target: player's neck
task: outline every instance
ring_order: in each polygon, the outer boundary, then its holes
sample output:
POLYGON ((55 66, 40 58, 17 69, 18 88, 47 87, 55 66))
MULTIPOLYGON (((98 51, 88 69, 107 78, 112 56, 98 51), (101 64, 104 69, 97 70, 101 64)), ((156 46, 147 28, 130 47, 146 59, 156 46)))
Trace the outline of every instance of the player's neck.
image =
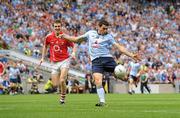
POLYGON ((108 32, 104 33, 102 33, 98 31, 97 30, 98 35, 102 35, 103 36, 108 34, 108 32))
POLYGON ((60 32, 55 32, 55 36, 58 37, 60 34, 60 32))
POLYGON ((61 31, 57 32, 53 32, 55 33, 55 37, 59 37, 61 33, 61 31))

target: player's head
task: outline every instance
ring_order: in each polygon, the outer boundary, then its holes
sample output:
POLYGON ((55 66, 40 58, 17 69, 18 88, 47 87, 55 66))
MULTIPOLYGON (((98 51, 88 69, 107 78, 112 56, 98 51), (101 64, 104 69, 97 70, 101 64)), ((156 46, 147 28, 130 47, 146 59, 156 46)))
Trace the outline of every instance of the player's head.
POLYGON ((108 31, 109 23, 105 20, 103 19, 99 21, 98 24, 98 32, 99 34, 104 35, 108 33, 108 31))
POLYGON ((53 24, 53 28, 55 32, 60 32, 61 30, 61 20, 57 19, 59 20, 55 20, 53 24))

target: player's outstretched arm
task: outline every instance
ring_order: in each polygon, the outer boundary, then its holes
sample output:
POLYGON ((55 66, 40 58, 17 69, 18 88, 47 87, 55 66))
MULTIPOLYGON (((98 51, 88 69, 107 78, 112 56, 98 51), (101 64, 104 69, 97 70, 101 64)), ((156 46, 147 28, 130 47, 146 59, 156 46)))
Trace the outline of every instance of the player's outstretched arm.
POLYGON ((128 56, 137 61, 141 60, 139 56, 140 55, 134 54, 130 52, 123 46, 117 43, 113 44, 119 49, 119 51, 128 56))
POLYGON ((42 52, 42 56, 41 59, 39 63, 39 67, 42 63, 43 61, 44 63, 44 58, 46 54, 47 50, 47 47, 45 43, 43 46, 42 52))
POLYGON ((77 37, 66 35, 68 34, 63 34, 62 33, 61 38, 67 39, 66 40, 77 43, 82 41, 86 38, 82 35, 77 37))
POLYGON ((75 57, 77 49, 77 46, 78 45, 74 44, 71 56, 73 56, 71 57, 75 59, 76 55, 75 57))

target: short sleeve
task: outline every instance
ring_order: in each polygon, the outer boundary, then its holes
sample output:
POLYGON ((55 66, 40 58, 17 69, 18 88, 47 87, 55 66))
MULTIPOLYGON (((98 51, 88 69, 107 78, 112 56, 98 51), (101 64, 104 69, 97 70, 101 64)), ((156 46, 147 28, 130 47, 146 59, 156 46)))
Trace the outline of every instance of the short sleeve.
POLYGON ((115 39, 114 38, 110 33, 108 36, 110 40, 111 45, 116 43, 115 39))
POLYGON ((45 39, 44 43, 45 45, 49 45, 50 41, 50 40, 49 36, 46 36, 45 39))
POLYGON ((80 36, 78 37, 83 40, 87 40, 89 36, 90 32, 89 30, 88 32, 87 32, 84 34, 80 36))
POLYGON ((68 47, 74 47, 74 43, 69 41, 66 43, 68 43, 68 47))

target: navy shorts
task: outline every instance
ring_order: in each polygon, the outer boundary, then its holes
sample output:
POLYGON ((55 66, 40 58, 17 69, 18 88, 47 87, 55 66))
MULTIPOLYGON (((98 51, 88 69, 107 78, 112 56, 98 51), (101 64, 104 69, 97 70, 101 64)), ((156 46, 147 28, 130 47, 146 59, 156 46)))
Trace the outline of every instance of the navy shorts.
POLYGON ((130 77, 128 78, 135 80, 133 81, 138 81, 138 78, 136 76, 130 75, 130 77))
POLYGON ((111 57, 101 57, 94 59, 92 62, 92 72, 95 73, 102 73, 103 74, 105 72, 109 72, 113 73, 115 68, 117 65, 113 58, 111 57))

